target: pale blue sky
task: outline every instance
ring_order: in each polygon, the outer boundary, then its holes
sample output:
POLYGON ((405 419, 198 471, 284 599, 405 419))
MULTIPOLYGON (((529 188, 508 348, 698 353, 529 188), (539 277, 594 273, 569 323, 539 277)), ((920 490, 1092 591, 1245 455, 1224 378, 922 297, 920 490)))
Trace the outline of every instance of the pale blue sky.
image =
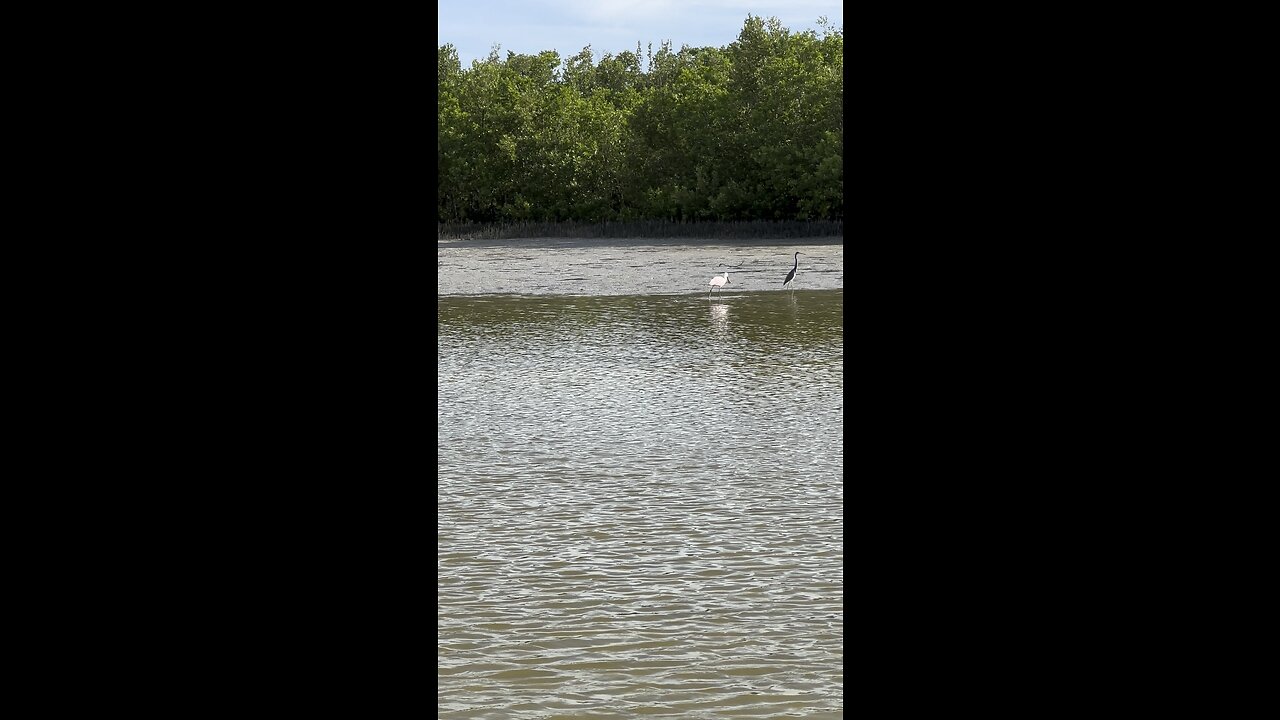
POLYGON ((843 28, 843 8, 841 0, 608 0, 438 0, 438 47, 451 42, 457 49, 463 68, 470 68, 471 61, 486 58, 493 44, 500 44, 500 55, 505 59, 507 51, 532 55, 545 50, 557 50, 562 60, 576 54, 590 43, 597 62, 604 52, 634 51, 638 40, 644 53, 651 42, 655 53, 663 40, 670 40, 674 51, 683 45, 725 47, 736 39, 748 14, 778 18, 785 27, 793 31, 817 29, 816 19, 825 15, 836 28, 843 28))

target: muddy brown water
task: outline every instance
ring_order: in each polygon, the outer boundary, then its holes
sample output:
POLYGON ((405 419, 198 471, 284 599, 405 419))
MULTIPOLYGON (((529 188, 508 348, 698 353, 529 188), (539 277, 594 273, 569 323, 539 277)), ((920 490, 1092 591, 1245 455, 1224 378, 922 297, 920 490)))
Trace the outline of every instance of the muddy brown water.
POLYGON ((438 287, 438 718, 842 717, 843 698, 843 246, 835 245, 614 244, 500 241, 440 244, 438 287), (795 250, 802 252, 796 291, 779 289, 795 250), (708 299, 705 282, 727 267, 732 284, 708 299))

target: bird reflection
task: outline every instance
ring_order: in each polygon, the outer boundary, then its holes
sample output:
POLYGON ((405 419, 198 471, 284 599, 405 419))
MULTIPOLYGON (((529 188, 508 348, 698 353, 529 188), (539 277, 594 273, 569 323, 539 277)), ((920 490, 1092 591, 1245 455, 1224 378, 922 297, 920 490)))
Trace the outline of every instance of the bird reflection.
POLYGON ((727 320, 730 307, 726 304, 714 304, 710 306, 710 318, 712 325, 712 329, 717 333, 722 333, 727 331, 727 320))

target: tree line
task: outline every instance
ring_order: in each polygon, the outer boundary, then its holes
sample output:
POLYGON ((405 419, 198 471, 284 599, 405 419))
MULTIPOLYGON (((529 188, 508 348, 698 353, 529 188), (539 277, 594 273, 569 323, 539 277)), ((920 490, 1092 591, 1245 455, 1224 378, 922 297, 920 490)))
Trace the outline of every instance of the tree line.
POLYGON ((737 39, 727 46, 671 49, 669 41, 642 57, 639 43, 635 52, 607 53, 596 63, 590 46, 562 61, 557 51, 499 56, 497 49, 464 70, 451 43, 438 48, 438 223, 490 223, 650 221, 843 221, 843 32, 821 18, 818 31, 790 32, 777 19, 748 16, 737 39))

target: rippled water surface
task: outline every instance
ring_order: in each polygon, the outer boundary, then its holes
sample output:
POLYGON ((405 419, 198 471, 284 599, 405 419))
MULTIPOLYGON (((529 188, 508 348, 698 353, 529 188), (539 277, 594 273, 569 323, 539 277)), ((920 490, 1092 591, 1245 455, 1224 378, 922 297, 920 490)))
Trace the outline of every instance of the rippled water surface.
MULTIPOLYGON (((841 717, 843 704, 843 377, 843 290, 727 291, 720 297, 690 294, 445 296, 442 277, 438 313, 438 716, 442 718, 841 717)), ((685 249, 666 248, 677 260, 685 249)))

